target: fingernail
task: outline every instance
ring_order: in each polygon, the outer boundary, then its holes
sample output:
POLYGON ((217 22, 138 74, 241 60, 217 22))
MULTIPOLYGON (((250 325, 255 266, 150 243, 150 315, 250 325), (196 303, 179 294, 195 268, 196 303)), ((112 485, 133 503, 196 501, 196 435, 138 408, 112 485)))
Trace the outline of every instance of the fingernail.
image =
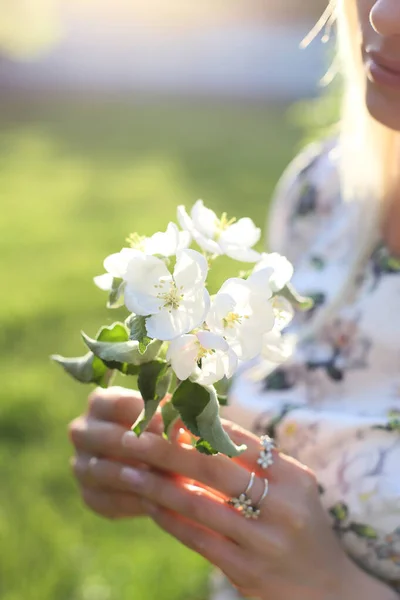
POLYGON ((86 457, 78 456, 80 457, 74 457, 71 461, 71 465, 78 476, 86 476, 89 468, 90 460, 86 457))
POLYGON ((137 448, 139 444, 142 449, 145 443, 149 438, 147 432, 143 433, 140 437, 133 431, 127 431, 122 438, 122 445, 126 448, 137 448))
POLYGON ((142 485, 145 479, 145 474, 143 471, 129 467, 124 467, 121 471, 120 477, 122 481, 135 488, 142 485))
POLYGON ((91 457, 88 464, 88 468, 89 470, 93 468, 98 462, 99 459, 96 457, 91 457))

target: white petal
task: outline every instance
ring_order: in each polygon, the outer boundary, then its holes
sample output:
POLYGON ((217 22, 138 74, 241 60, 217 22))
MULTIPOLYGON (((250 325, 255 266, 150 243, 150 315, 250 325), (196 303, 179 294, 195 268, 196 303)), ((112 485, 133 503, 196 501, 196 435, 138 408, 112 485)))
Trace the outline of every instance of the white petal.
POLYGON ((193 221, 194 227, 197 230, 205 236, 209 238, 214 238, 217 232, 218 220, 216 214, 212 210, 205 207, 202 200, 198 200, 194 205, 191 212, 191 216, 193 221))
POLYGON ((138 251, 130 248, 124 248, 118 253, 116 253, 109 256, 104 260, 104 267, 107 272, 116 278, 124 278, 129 264, 131 260, 142 254, 138 251))
POLYGON ((294 270, 293 266, 287 258, 277 253, 262 253, 260 262, 255 266, 254 271, 257 271, 266 268, 273 268, 273 273, 270 284, 274 292, 278 291, 287 285, 293 276, 294 270))
POLYGON ((222 250, 224 254, 233 259, 241 262, 245 262, 254 263, 260 260, 260 254, 253 249, 245 248, 237 245, 224 243, 220 240, 220 245, 222 250))
POLYGON ((215 354, 206 356, 202 360, 202 364, 201 369, 197 372, 196 381, 198 383, 201 385, 211 385, 224 378, 224 372, 223 367, 215 354))
POLYGON ((236 304, 235 308, 235 312, 240 312, 247 309, 249 304, 251 295, 251 291, 250 287, 246 281, 242 279, 238 278, 230 278, 223 284, 218 294, 226 294, 230 296, 234 299, 236 304))
POLYGON ((138 291, 128 283, 125 288, 124 297, 124 302, 129 311, 137 315, 144 316, 158 313, 163 304, 163 301, 154 296, 148 294, 144 294, 138 291))
POLYGON ((181 205, 180 204, 177 208, 177 218, 180 225, 183 230, 190 232, 192 232, 194 229, 193 221, 187 212, 185 206, 181 205))
POLYGON ((143 293, 147 293, 151 295, 156 295, 160 292, 154 287, 162 282, 167 283, 172 281, 172 277, 163 261, 157 257, 146 255, 140 252, 139 256, 135 257, 129 262, 125 278, 128 283, 135 289, 143 293))
POLYGON ((182 333, 186 333, 202 325, 207 317, 210 307, 210 297, 208 291, 204 288, 199 288, 193 295, 189 296, 185 295, 178 310, 183 311, 187 318, 187 330, 182 333))
POLYGON ((270 279, 273 272, 271 268, 267 268, 252 273, 252 274, 247 280, 247 282, 250 287, 252 294, 256 294, 263 297, 267 301, 272 295, 272 291, 270 285, 270 279))
POLYGON ((185 249, 189 247, 191 243, 192 239, 192 237, 189 231, 183 231, 178 233, 178 246, 177 251, 185 249))
POLYGON ((187 316, 183 311, 162 309, 156 314, 150 317, 146 321, 146 328, 149 336, 164 341, 170 341, 184 334, 188 333, 190 330, 187 325, 188 321, 187 316))
POLYGON ((293 307, 290 302, 286 299, 276 295, 273 299, 271 304, 273 308, 275 316, 276 322, 276 328, 281 331, 288 326, 293 319, 295 312, 293 307))
POLYGON ((178 289, 189 290, 204 285, 208 272, 208 267, 207 260, 199 252, 189 249, 188 249, 177 252, 177 260, 174 271, 174 280, 178 289))
POLYGON ((263 334, 273 329, 276 323, 275 314, 271 302, 255 297, 253 296, 251 306, 252 311, 249 318, 243 321, 243 327, 257 331, 263 334))
POLYGON ((179 379, 183 381, 190 377, 196 368, 199 346, 198 341, 195 335, 184 335, 170 342, 166 357, 171 363, 173 369, 179 379))
POLYGON ((229 378, 233 375, 237 368, 238 359, 234 352, 230 349, 226 352, 218 350, 214 353, 203 358, 202 361, 201 371, 198 375, 197 382, 203 385, 212 385, 225 377, 229 378))
POLYGON ((230 379, 235 373, 238 367, 238 358, 236 354, 231 347, 228 351, 224 358, 225 368, 225 374, 228 379, 230 379))
POLYGON ((198 339, 200 343, 203 348, 213 350, 219 350, 227 352, 229 348, 229 346, 225 339, 221 336, 213 333, 209 331, 200 331, 196 334, 198 339))
POLYGON ((276 363, 281 363, 288 359, 292 354, 295 346, 296 340, 294 337, 288 336, 283 336, 278 330, 274 330, 264 335, 263 340, 261 355, 264 360, 270 361, 276 363))
POLYGON ((216 334, 224 334, 224 327, 223 320, 226 316, 228 314, 234 310, 236 303, 234 299, 230 295, 218 293, 213 299, 209 313, 206 319, 207 326, 216 334))
POLYGON ((171 222, 168 226, 166 232, 158 232, 145 240, 145 253, 153 255, 157 254, 168 257, 176 254, 179 243, 179 231, 177 226, 171 222))
POLYGON ((219 243, 204 235, 195 229, 192 233, 194 241, 205 251, 220 256, 223 252, 219 244, 219 243))
POLYGON ((251 248, 260 240, 261 234, 261 229, 257 228, 254 223, 250 218, 243 218, 238 221, 227 228, 221 235, 221 242, 229 244, 234 244, 246 248, 251 248))
POLYGON ((105 273, 105 274, 97 276, 93 278, 95 285, 100 289, 104 291, 111 291, 114 277, 110 274, 109 273, 105 273))
POLYGON ((236 349, 234 346, 235 351, 240 359, 246 361, 251 360, 256 357, 261 353, 262 347, 262 342, 263 336, 257 332, 253 331, 251 332, 243 331, 242 329, 241 334, 239 341, 240 347, 236 349))

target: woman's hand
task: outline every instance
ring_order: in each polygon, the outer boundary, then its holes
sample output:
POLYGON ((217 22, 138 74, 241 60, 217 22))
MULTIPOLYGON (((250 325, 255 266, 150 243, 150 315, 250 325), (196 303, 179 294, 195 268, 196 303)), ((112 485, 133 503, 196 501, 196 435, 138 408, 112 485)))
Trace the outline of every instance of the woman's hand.
POLYGON ((74 468, 86 503, 96 512, 111 518, 129 517, 149 514, 161 528, 220 568, 243 595, 265 600, 349 600, 362 595, 364 600, 390 600, 397 597, 387 587, 360 571, 347 557, 332 530, 320 501, 317 483, 311 471, 294 460, 274 452, 274 464, 265 472, 256 468, 261 445, 257 437, 227 422, 223 424, 237 444, 247 443, 248 450, 237 459, 231 460, 221 455, 211 457, 200 454, 189 445, 168 442, 161 437, 162 423, 158 415, 151 424, 150 430, 138 438, 128 430, 142 409, 142 401, 138 395, 127 390, 113 388, 93 394, 88 414, 71 423, 71 437, 77 450, 74 468), (226 500, 244 493, 253 470, 258 474, 249 495, 256 505, 264 490, 263 480, 267 474, 270 485, 269 493, 263 502, 259 520, 247 520, 232 507, 227 505, 226 500))
MULTIPOLYGON (((88 412, 73 421, 69 428, 70 438, 75 448, 76 453, 72 461, 72 468, 79 485, 82 497, 87 506, 102 516, 113 519, 141 516, 146 515, 146 510, 143 506, 141 497, 129 490, 122 484, 118 487, 98 480, 93 468, 99 458, 116 466, 112 461, 119 461, 119 469, 122 464, 140 467, 140 463, 122 445, 122 438, 136 420, 143 408, 143 402, 139 394, 134 391, 115 387, 104 390, 97 390, 89 396, 88 412)), ((160 434, 162 430, 162 419, 158 416, 151 422, 150 430, 160 434)))

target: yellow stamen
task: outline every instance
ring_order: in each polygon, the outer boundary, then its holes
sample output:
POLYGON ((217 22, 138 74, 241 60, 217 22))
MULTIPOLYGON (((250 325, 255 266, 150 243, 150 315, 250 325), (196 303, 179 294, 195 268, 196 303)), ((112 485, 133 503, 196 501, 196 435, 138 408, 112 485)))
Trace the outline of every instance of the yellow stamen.
MULTIPOLYGON (((160 293, 156 296, 164 302, 163 308, 167 308, 169 311, 178 309, 182 300, 184 296, 181 292, 183 290, 177 288, 175 283, 171 281, 170 285, 170 289, 166 292, 160 293)), ((154 287, 162 287, 157 285, 154 287)))
POLYGON ((139 234, 135 233, 131 233, 126 240, 129 244, 131 248, 141 251, 144 251, 145 247, 145 242, 144 244, 146 237, 144 236, 140 236, 139 234))
POLYGON ((214 239, 218 240, 223 231, 226 231, 236 220, 236 218, 232 218, 228 221, 227 213, 224 212, 221 216, 220 220, 216 222, 217 233, 214 239))
POLYGON ((242 320, 242 317, 237 313, 231 312, 226 315, 227 316, 223 319, 224 327, 227 328, 232 328, 237 324, 241 324, 242 320))

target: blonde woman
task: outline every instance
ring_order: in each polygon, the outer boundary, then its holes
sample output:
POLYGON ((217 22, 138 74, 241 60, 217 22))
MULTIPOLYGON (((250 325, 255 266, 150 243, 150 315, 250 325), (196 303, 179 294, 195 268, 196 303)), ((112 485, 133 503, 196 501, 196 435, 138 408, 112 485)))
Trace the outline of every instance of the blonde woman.
POLYGON ((121 388, 98 392, 91 396, 89 416, 75 420, 70 433, 77 452, 74 467, 86 503, 95 511, 108 517, 131 517, 146 514, 171 535, 209 560, 227 577, 216 585, 213 598, 227 600, 244 596, 265 600, 355 600, 393 600, 400 597, 400 259, 400 155, 397 132, 400 128, 400 5, 398 0, 339 0, 329 8, 337 19, 339 35, 339 57, 346 83, 341 137, 307 150, 290 166, 278 188, 270 222, 270 249, 286 254, 296 265, 296 285, 302 292, 313 295, 317 304, 312 313, 292 325, 300 337, 293 358, 262 381, 255 376, 257 364, 245 369, 235 382, 227 415, 243 428, 226 423, 236 441, 248 444, 248 451, 236 460, 202 456, 183 444, 169 444, 161 438, 159 417, 153 421, 151 432, 138 439, 126 430, 142 408, 140 398, 121 388), (275 438, 276 450, 269 440, 264 433, 275 438))

